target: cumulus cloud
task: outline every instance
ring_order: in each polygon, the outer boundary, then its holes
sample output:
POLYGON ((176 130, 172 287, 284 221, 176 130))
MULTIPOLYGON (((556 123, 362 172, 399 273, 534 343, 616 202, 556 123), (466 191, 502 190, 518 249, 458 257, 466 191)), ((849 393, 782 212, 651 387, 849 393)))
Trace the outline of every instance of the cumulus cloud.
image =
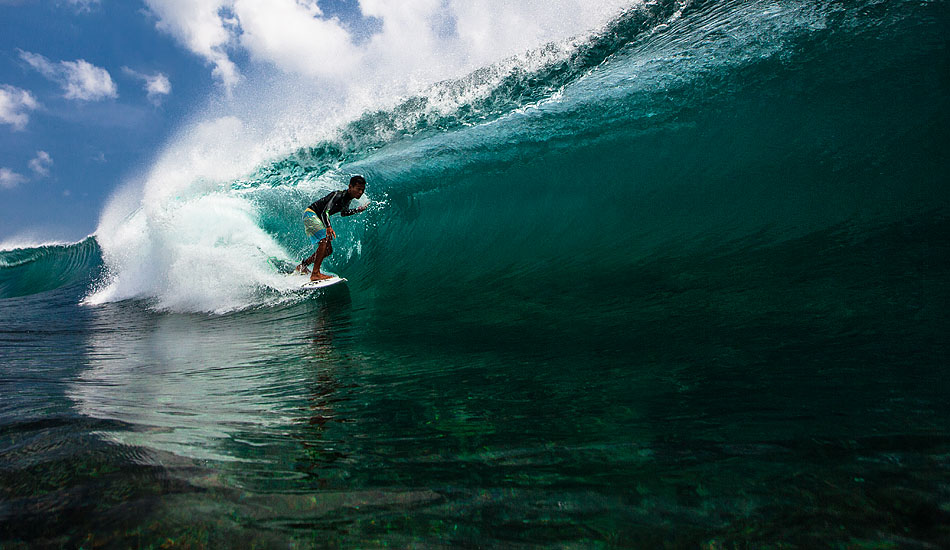
POLYGON ((46 151, 37 151, 36 156, 29 163, 29 167, 38 175, 42 177, 47 177, 50 173, 50 168, 53 163, 51 156, 46 151))
POLYGON ((128 67, 123 67, 123 71, 127 74, 143 82, 149 101, 156 105, 160 104, 164 96, 171 94, 171 83, 167 76, 160 72, 153 74, 147 74, 136 71, 128 67))
POLYGON ((29 120, 28 112, 36 109, 38 104, 34 97, 28 91, 8 85, 0 85, 0 123, 8 124, 12 125, 15 130, 21 130, 25 127, 29 120))
POLYGON ((83 60, 53 62, 41 55, 20 50, 20 57, 36 70, 52 81, 58 83, 64 90, 66 98, 91 101, 117 97, 117 88, 108 71, 83 60))
POLYGON ((314 0, 144 0, 158 20, 157 26, 214 67, 213 74, 228 90, 241 80, 239 70, 231 58, 231 52, 244 51, 257 61, 274 65, 285 72, 320 78, 372 77, 377 80, 432 80, 452 77, 548 42, 561 40, 604 23, 634 0, 602 0, 592 4, 589 0, 406 0, 358 0, 362 15, 380 20, 381 31, 368 40, 355 40, 351 31, 337 19, 325 16, 314 0))
POLYGON ((360 53, 353 45, 349 34, 337 19, 325 19, 315 2, 301 2, 294 0, 271 0, 265 3, 258 0, 236 0, 233 5, 233 13, 239 19, 241 29, 240 44, 253 56, 262 61, 274 64, 286 71, 313 76, 334 76, 342 74, 358 62, 360 53))
POLYGON ((26 181, 25 177, 5 167, 0 167, 0 188, 11 189, 26 181))
POLYGON ((175 38, 192 52, 203 58, 213 66, 213 75, 228 89, 239 83, 241 77, 236 65, 230 60, 227 50, 237 22, 228 15, 228 10, 233 3, 231 0, 144 0, 152 12, 158 18, 157 27, 175 38))

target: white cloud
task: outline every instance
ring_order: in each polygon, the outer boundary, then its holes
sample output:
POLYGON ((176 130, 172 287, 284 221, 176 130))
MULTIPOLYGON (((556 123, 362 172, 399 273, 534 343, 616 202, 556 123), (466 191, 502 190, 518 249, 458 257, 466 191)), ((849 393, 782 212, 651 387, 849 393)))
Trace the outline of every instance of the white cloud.
POLYGON ((163 96, 171 94, 171 83, 167 76, 162 73, 148 74, 139 72, 127 67, 122 68, 128 74, 144 82, 149 101, 156 105, 160 104, 163 96))
POLYGON ((35 69, 52 81, 57 82, 64 90, 66 98, 90 101, 118 97, 117 88, 108 71, 81 59, 74 61, 62 61, 55 63, 41 55, 20 50, 20 57, 35 69))
POLYGON ((338 19, 325 17, 315 0, 144 0, 158 19, 157 27, 173 36, 187 48, 213 65, 215 76, 228 90, 240 81, 240 74, 229 53, 240 48, 257 61, 274 65, 285 72, 338 81, 356 78, 419 83, 460 76, 466 72, 552 41, 562 40, 600 25, 637 0, 603 0, 593 3, 588 0, 402 0, 358 0, 363 16, 378 18, 382 23, 382 30, 370 39, 356 41, 351 33, 338 19))
POLYGON ((29 120, 28 111, 34 110, 39 106, 34 97, 28 91, 11 86, 5 85, 0 85, 0 123, 8 124, 12 125, 15 130, 21 130, 25 127, 29 120))
POLYGON ((4 167, 0 167, 0 188, 11 189, 26 181, 25 177, 4 167))
POLYGON ((37 151, 36 157, 29 162, 29 166, 38 176, 47 177, 50 173, 50 168, 54 162, 51 157, 46 151, 37 151))
POLYGON ((158 18, 157 27, 175 38, 191 51, 203 58, 214 66, 213 74, 228 90, 242 79, 236 66, 230 59, 227 53, 228 44, 231 39, 235 21, 227 16, 225 8, 230 8, 232 0, 145 0, 146 4, 158 18))
POLYGON ((339 76, 359 62, 359 53, 351 42, 350 36, 337 19, 324 19, 315 2, 302 2, 294 0, 270 0, 266 3, 259 0, 235 0, 233 10, 241 25, 240 43, 245 49, 259 60, 276 65, 286 71, 312 76, 339 76))
POLYGON ((101 0, 67 0, 68 4, 74 8, 78 13, 91 12, 95 8, 99 6, 101 0))
POLYGON ((146 90, 149 98, 151 99, 158 96, 171 94, 171 84, 167 76, 161 73, 157 73, 154 75, 146 75, 146 90))
POLYGON ((67 76, 66 91, 65 97, 69 99, 96 100, 111 97, 117 97, 117 89, 109 73, 104 69, 93 65, 83 60, 60 62, 67 76))

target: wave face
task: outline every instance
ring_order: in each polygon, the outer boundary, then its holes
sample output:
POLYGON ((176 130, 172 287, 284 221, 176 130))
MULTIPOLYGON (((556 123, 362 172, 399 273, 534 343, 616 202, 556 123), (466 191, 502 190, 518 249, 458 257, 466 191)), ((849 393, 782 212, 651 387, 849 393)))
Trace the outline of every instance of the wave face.
MULTIPOLYGON (((374 206, 362 216, 336 222, 341 240, 325 267, 348 277, 358 291, 409 296, 399 310, 424 311, 452 304, 474 310, 529 300, 559 319, 583 305, 652 290, 644 277, 645 266, 731 270, 750 254, 821 234, 855 243, 898 224, 942 224, 948 201, 948 100, 947 9, 943 4, 923 2, 750 2, 663 1, 634 6, 591 38, 547 47, 456 81, 441 83, 393 108, 365 114, 337 131, 333 140, 310 144, 239 177, 200 178, 172 190, 146 189, 144 202, 120 222, 104 224, 96 234, 105 268, 87 302, 146 299, 158 310, 223 312, 300 298, 281 271, 311 253, 299 219, 304 207, 330 190, 343 187, 348 173, 364 173, 374 206)), ((6 295, 38 292, 90 273, 98 252, 92 239, 70 247, 21 251, 26 260, 1 267, 6 295), (61 277, 47 277, 47 257, 78 264, 61 277)), ((590 318, 604 314, 586 306, 590 318)))
POLYGON ((89 285, 101 272, 102 265, 101 250, 93 237, 89 237, 80 242, 72 244, 54 244, 5 250, 0 250, 0 299, 35 294, 71 285, 82 284, 89 285))

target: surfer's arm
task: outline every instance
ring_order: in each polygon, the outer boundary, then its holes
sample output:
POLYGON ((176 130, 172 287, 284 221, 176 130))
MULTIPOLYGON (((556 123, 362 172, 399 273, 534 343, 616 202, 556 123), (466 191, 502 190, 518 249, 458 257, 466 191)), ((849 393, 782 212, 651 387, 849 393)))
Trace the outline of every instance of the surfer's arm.
POLYGON ((344 217, 353 215, 361 212, 365 210, 369 206, 363 206, 353 209, 347 209, 340 212, 340 215, 344 217))

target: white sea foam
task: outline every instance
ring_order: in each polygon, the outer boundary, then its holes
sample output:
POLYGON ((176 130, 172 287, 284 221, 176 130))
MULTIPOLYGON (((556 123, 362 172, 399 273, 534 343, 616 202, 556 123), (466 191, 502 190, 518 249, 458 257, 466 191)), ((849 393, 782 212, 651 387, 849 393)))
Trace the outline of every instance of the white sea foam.
POLYGON ((27 249, 57 246, 68 246, 80 242, 85 239, 75 242, 63 240, 56 240, 44 239, 34 235, 22 234, 10 237, 0 242, 0 252, 27 249))
POLYGON ((131 298, 148 297, 156 300, 156 308, 177 311, 203 311, 222 312, 242 308, 259 301, 261 287, 289 290, 291 285, 285 276, 277 274, 269 262, 269 257, 287 257, 281 247, 258 226, 253 207, 244 199, 220 193, 212 193, 190 200, 166 203, 163 209, 142 209, 124 222, 103 244, 105 260, 110 272, 107 283, 86 300, 92 304, 131 298))

